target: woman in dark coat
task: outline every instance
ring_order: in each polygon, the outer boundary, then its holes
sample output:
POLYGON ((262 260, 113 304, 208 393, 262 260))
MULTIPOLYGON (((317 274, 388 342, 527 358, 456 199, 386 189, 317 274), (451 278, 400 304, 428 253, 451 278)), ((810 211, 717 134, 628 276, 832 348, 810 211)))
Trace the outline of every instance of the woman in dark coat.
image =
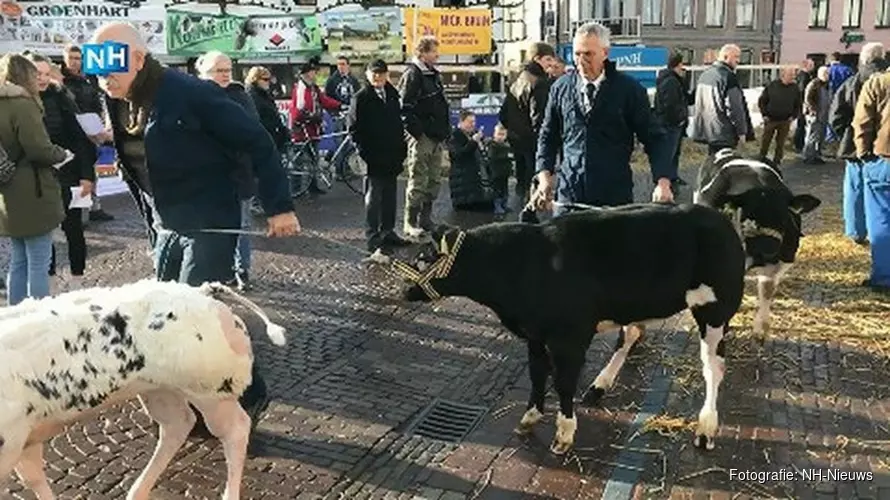
MULTIPOLYGON (((81 195, 92 192, 96 179, 95 166, 97 146, 85 135, 76 118, 78 111, 73 95, 64 87, 50 79, 51 63, 47 58, 38 54, 29 54, 28 58, 33 62, 38 71, 38 86, 45 111, 43 120, 51 142, 75 153, 75 158, 57 170, 65 216, 61 226, 67 240, 70 274, 77 279, 83 276, 85 269, 87 252, 82 219, 82 208, 70 208, 72 196, 71 188, 79 187, 81 195)), ((53 246, 51 265, 49 271, 52 276, 56 273, 56 252, 53 246)))
POLYGON ((452 205, 455 210, 478 210, 491 211, 493 207, 493 201, 489 191, 485 189, 487 180, 483 174, 482 165, 483 161, 481 145, 482 136, 481 132, 475 132, 475 116, 472 112, 464 110, 460 112, 458 126, 454 128, 448 143, 448 148, 451 166, 449 174, 449 183, 452 205))
POLYGON ((283 122, 276 103, 270 91, 271 71, 261 66, 254 66, 249 70, 245 80, 248 94, 252 99, 260 120, 273 139, 279 151, 282 151, 289 140, 289 134, 287 128, 283 122))

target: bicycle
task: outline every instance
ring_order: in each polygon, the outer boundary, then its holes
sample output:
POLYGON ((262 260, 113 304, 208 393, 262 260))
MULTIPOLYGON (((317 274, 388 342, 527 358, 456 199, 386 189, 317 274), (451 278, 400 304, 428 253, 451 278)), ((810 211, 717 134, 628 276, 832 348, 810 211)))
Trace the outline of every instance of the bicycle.
MULTIPOLYGON (((358 194, 363 194, 363 184, 361 180, 365 176, 367 169, 352 141, 346 132, 323 136, 328 137, 347 135, 328 161, 321 157, 318 150, 318 140, 307 141, 300 143, 290 143, 283 153, 282 162, 291 181, 291 193, 293 198, 299 198, 308 192, 313 178, 319 186, 325 189, 331 189, 335 181, 340 180, 346 184, 352 191, 358 194)), ((305 138, 306 126, 301 124, 305 138)))

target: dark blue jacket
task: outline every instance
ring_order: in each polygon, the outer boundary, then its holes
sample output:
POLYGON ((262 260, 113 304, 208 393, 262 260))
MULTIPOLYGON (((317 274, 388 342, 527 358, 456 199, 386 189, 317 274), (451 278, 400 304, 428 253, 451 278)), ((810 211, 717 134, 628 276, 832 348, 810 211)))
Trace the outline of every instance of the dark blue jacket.
POLYGON ((579 83, 580 75, 576 72, 562 76, 552 85, 539 137, 536 161, 537 171, 555 171, 557 158, 561 150, 563 160, 559 167, 557 200, 603 206, 621 205, 633 202, 633 176, 629 162, 635 145, 635 137, 643 144, 651 166, 653 181, 662 178, 675 179, 677 175, 671 167, 668 155, 658 154, 666 137, 663 130, 651 116, 649 99, 644 87, 633 78, 617 71, 612 61, 606 61, 605 79, 597 93, 592 111, 585 114, 579 83))
POLYGON ((180 232, 198 229, 240 227, 239 185, 236 181, 240 152, 248 155, 258 182, 258 194, 266 215, 270 216, 293 211, 293 205, 288 188, 288 181, 277 151, 269 135, 257 119, 250 116, 246 110, 227 96, 226 92, 214 83, 203 81, 173 69, 165 69, 154 98, 144 137, 149 177, 156 210, 162 227, 180 232))

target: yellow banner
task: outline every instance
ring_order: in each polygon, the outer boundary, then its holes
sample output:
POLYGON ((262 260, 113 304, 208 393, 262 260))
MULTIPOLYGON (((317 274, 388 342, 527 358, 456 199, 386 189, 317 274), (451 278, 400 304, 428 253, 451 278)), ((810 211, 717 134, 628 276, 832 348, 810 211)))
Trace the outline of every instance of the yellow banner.
POLYGON ((439 42, 439 53, 446 55, 482 55, 491 53, 492 31, 492 15, 490 9, 478 9, 404 8, 405 44, 409 54, 413 54, 415 36, 434 35, 439 42))

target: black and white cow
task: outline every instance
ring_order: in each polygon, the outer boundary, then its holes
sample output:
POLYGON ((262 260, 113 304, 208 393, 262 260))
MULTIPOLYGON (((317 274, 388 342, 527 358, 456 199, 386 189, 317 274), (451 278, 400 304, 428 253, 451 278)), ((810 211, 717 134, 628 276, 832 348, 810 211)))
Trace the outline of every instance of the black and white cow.
POLYGON ((707 159, 699 172, 697 188, 693 196, 694 203, 718 209, 730 216, 743 243, 746 255, 746 267, 757 275, 758 291, 758 307, 753 326, 754 332, 763 333, 769 326, 770 308, 779 282, 794 262, 802 234, 801 229, 801 215, 817 208, 822 201, 809 194, 794 195, 785 182, 777 166, 763 161, 744 158, 726 147, 707 159))
POLYGON ((570 213, 541 224, 507 223, 491 224, 464 231, 452 228, 434 231, 434 242, 420 252, 411 265, 397 262, 397 269, 413 283, 402 292, 408 301, 429 301, 448 296, 463 296, 492 309, 506 328, 527 341, 532 389, 527 409, 516 431, 527 434, 543 416, 547 377, 552 372, 560 402, 553 453, 564 454, 573 444, 577 423, 572 405, 585 357, 594 333, 604 324, 635 325, 667 318, 689 308, 700 330, 704 378, 707 384, 704 404, 700 412, 696 443, 711 450, 718 425, 717 394, 724 372, 724 332, 742 300, 744 284, 744 255, 731 222, 718 211, 703 206, 645 204, 570 213))

